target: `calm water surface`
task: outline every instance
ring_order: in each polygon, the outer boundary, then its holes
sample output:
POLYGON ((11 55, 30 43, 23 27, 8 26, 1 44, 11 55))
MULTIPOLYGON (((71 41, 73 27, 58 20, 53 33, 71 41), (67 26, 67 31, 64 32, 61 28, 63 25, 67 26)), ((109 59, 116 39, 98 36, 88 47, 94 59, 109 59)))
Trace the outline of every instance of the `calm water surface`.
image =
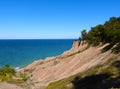
POLYGON ((41 59, 43 59, 50 56, 54 56, 58 55, 71 48, 72 44, 74 40, 75 39, 63 39, 65 40, 61 39, 57 39, 55 40, 0 40, 0 67, 6 64, 10 64, 13 67, 23 67, 31 63, 36 60, 41 59))

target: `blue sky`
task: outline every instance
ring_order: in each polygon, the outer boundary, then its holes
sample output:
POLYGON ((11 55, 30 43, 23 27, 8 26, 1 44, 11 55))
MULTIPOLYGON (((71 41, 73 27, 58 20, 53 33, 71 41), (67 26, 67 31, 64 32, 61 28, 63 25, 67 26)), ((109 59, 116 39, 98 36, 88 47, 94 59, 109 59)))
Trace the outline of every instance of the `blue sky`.
POLYGON ((102 24, 111 17, 114 16, 119 17, 120 15, 120 0, 0 0, 0 39, 58 39, 63 38, 78 38, 82 29, 86 29, 88 30, 92 27, 98 24, 102 24))

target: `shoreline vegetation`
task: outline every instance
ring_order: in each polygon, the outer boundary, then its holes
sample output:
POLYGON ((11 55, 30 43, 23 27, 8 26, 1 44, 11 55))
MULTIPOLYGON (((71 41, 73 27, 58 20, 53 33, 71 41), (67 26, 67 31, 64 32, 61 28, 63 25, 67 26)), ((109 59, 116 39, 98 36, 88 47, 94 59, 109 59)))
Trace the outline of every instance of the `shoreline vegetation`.
POLYGON ((101 44, 105 45, 103 44, 109 43, 109 46, 104 49, 103 48, 103 52, 108 50, 110 49, 115 45, 117 46, 115 47, 111 50, 115 53, 118 53, 120 51, 119 47, 120 49, 120 17, 111 17, 108 22, 107 20, 104 24, 100 24, 94 27, 90 27, 92 28, 87 32, 87 31, 85 28, 82 32, 81 30, 81 37, 79 37, 80 42, 82 40, 84 40, 89 44, 93 46, 97 46, 97 45, 101 44))
POLYGON ((25 74, 19 71, 23 71, 21 70, 16 69, 12 68, 9 64, 7 64, 1 68, 0 69, 0 82, 8 82, 13 81, 18 79, 19 80, 24 80, 25 82, 25 74))
MULTIPOLYGON (((85 30, 81 31, 81 36, 78 40, 74 41, 72 48, 62 54, 55 57, 46 58, 45 60, 37 61, 36 61, 19 71, 16 71, 8 65, 5 65, 2 69, 1 67, 0 72, 0 78, 5 78, 0 81, 6 81, 9 83, 13 83, 18 85, 24 87, 23 89, 31 88, 36 89, 40 88, 41 89, 119 89, 120 87, 120 17, 111 17, 110 19, 103 24, 101 24, 91 28, 90 31, 85 30), (53 72, 54 76, 52 74, 53 72), (3 77, 1 77, 1 76, 5 76, 3 77), (17 79, 16 80, 16 81, 13 80, 17 79)), ((19 66, 18 68, 15 69, 19 69, 19 66)))

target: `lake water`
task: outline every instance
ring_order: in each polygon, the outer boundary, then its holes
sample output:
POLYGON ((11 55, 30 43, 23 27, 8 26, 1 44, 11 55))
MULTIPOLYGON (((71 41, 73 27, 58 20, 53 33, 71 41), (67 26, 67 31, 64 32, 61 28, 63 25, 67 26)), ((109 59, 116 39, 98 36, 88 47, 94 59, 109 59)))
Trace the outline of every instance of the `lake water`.
POLYGON ((20 67, 20 68, 25 66, 31 63, 36 60, 41 59, 45 59, 46 57, 55 56, 56 56, 62 53, 67 50, 69 50, 72 46, 72 42, 73 44, 74 39, 56 39, 46 40, 48 39, 44 40, 43 39, 39 40, 0 40, 0 67, 1 67, 6 64, 10 64, 12 67, 17 68, 15 67, 20 67))

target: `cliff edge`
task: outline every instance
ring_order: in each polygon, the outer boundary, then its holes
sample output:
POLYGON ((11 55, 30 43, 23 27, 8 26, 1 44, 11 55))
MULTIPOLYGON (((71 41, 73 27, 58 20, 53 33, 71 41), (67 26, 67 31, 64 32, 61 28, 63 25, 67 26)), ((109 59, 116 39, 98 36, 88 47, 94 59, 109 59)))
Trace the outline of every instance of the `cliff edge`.
POLYGON ((111 58, 115 56, 115 54, 112 54, 111 51, 106 51, 108 52, 101 53, 101 51, 104 47, 108 45, 109 44, 107 44, 100 46, 93 47, 88 45, 86 42, 81 41, 75 41, 73 44, 72 48, 69 50, 60 55, 59 56, 46 58, 45 60, 40 60, 36 61, 29 65, 23 70, 26 74, 26 75, 30 77, 29 81, 27 82, 31 83, 31 87, 34 89, 38 88, 42 86, 47 86, 49 83, 57 81, 61 79, 63 79, 69 77, 78 73, 80 73, 86 71, 99 64, 103 64, 111 58))

